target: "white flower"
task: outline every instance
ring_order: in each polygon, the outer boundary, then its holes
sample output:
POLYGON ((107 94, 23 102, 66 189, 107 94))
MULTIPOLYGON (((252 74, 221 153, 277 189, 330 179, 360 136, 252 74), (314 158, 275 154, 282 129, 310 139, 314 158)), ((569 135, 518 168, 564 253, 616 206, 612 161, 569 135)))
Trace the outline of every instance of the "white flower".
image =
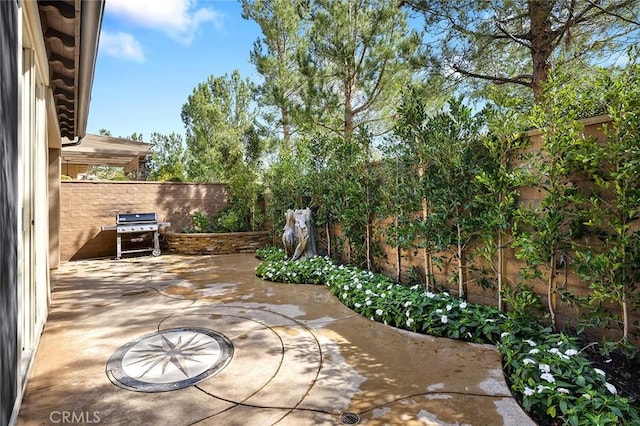
POLYGON ((501 333, 501 338, 505 338, 505 337, 509 336, 510 333, 508 332, 505 332, 501 333))
POLYGON ((368 288, 365 292, 366 295, 371 295, 372 293, 373 292, 369 289, 368 288))
POLYGON ((536 364, 536 361, 532 359, 528 358, 525 358, 523 361, 524 365, 532 364, 536 364))
POLYGON ((386 298, 386 294, 384 293, 383 293, 379 296, 382 298, 386 298))
POLYGON ((558 349, 556 348, 552 348, 548 350, 549 353, 558 354, 560 353, 558 349))
POLYGON ((406 322, 407 327, 411 327, 412 323, 413 325, 414 320, 412 318, 408 318, 406 322))
POLYGON ((523 393, 527 396, 531 396, 536 392, 533 389, 526 387, 525 386, 523 393))
POLYGON ((592 399, 591 398, 591 395, 587 394, 583 394, 582 397, 588 400, 592 399))
POLYGON ((569 350, 565 351, 565 355, 569 356, 573 356, 577 355, 578 351, 574 349, 567 349, 569 350))
POLYGON ((571 393, 570 392, 568 389, 560 387, 559 387, 555 389, 560 393, 567 394, 571 393))
POLYGON ((467 306, 467 302, 461 302, 463 303, 459 303, 461 304, 459 305, 461 309, 466 309, 468 305, 467 306))
POLYGON ((444 324, 448 323, 448 319, 446 315, 443 315, 440 320, 442 320, 440 321, 444 324))
POLYGON ((357 308, 360 308, 362 305, 359 303, 355 303, 355 305, 353 305, 357 308))
POLYGON ((411 306, 412 304, 412 302, 410 301, 408 301, 404 303, 404 306, 405 308, 411 306))
POLYGON ((605 382, 605 385, 607 389, 608 389, 610 393, 615 394, 613 395, 617 394, 617 390, 616 390, 615 386, 607 382, 605 382))
POLYGON ((345 290, 349 290, 349 286, 345 284, 343 288, 345 290))
POLYGON ((547 386, 542 385, 538 385, 537 388, 537 393, 541 393, 545 390, 551 389, 547 386))
POLYGON ((446 310, 449 311, 452 309, 452 305, 446 305, 446 310))
POLYGON ((371 300, 367 299, 366 301, 366 305, 369 306, 372 304, 371 300))
POLYGON ((376 315, 381 316, 383 315, 383 310, 381 309, 377 309, 376 311, 376 315))
POLYGON ((485 323, 486 322, 492 323, 495 322, 495 319, 485 319, 485 323))
POLYGON ((410 311, 406 311, 406 316, 409 317, 411 316, 411 312, 410 311))
POLYGON ((425 294, 428 298, 433 299, 435 296, 435 294, 427 291, 425 294))
POLYGON ((342 295, 343 299, 346 299, 348 295, 347 293, 343 293, 342 295))
POLYGON ((540 377, 541 379, 546 381, 550 383, 554 383, 555 381, 555 379, 553 375, 549 373, 542 373, 540 377))
POLYGON ((536 354, 540 352, 539 349, 535 348, 534 348, 530 350, 529 353, 530 354, 536 354))
POLYGON ((410 288, 410 289, 414 291, 418 289, 419 287, 419 285, 415 285, 410 288))
POLYGON ((602 377, 606 377, 606 373, 602 370, 597 368, 593 368, 594 371, 598 374, 604 376, 602 377))
POLYGON ((436 314, 440 314, 444 312, 443 311, 442 309, 437 309, 435 310, 436 314))
POLYGON ((533 341, 528 339, 524 341, 527 342, 530 346, 534 347, 538 345, 533 341))
POLYGON ((358 283, 356 287, 358 290, 362 289, 362 284, 358 283))
POLYGON ((549 373, 550 371, 550 366, 548 364, 540 363, 538 367, 540 371, 544 372, 545 373, 549 373))

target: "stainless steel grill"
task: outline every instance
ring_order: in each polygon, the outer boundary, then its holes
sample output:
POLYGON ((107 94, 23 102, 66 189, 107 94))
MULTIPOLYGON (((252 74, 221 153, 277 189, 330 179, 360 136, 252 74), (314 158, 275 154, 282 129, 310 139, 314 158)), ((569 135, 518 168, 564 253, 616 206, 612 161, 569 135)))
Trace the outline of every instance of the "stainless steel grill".
POLYGON ((123 254, 150 252, 154 256, 160 255, 159 232, 160 227, 166 227, 170 226, 170 222, 158 222, 157 213, 116 213, 116 226, 108 225, 102 226, 102 230, 115 230, 117 234, 116 249, 116 260, 119 260, 123 254))

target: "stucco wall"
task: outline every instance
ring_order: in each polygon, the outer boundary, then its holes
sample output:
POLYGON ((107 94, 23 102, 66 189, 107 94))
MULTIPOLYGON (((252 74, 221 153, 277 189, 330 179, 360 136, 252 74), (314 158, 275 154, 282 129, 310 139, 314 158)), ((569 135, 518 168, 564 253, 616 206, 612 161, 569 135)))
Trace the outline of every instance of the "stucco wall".
POLYGON ((171 222, 169 230, 178 231, 190 224, 188 215, 197 210, 203 211, 212 216, 226 206, 225 184, 203 184, 156 182, 63 181, 61 185, 60 254, 61 261, 88 258, 115 256, 116 235, 115 231, 101 231, 101 225, 115 225, 116 212, 124 213, 139 212, 154 212, 158 214, 159 220, 171 222))
POLYGON ((13 1, 0 1, 0 50, 2 57, 0 64, 0 424, 8 424, 18 394, 17 385, 18 364, 17 331, 18 306, 17 301, 17 249, 18 241, 17 228, 18 180, 17 176, 18 106, 18 70, 17 57, 18 35, 17 3, 13 1))

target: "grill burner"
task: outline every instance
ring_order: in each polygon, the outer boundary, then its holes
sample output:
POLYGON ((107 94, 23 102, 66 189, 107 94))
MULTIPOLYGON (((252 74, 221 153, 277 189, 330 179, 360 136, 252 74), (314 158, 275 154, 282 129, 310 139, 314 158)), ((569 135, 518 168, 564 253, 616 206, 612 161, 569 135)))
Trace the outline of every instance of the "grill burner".
POLYGON ((158 231, 160 227, 166 226, 170 226, 170 222, 158 222, 157 213, 117 213, 115 226, 108 225, 102 226, 102 230, 115 230, 117 234, 116 255, 116 260, 119 260, 123 254, 134 253, 138 253, 150 251, 153 256, 157 256, 161 253, 160 248, 158 231), (133 247, 122 250, 123 242, 133 243, 133 247), (145 241, 153 242, 153 246, 141 246, 145 241))

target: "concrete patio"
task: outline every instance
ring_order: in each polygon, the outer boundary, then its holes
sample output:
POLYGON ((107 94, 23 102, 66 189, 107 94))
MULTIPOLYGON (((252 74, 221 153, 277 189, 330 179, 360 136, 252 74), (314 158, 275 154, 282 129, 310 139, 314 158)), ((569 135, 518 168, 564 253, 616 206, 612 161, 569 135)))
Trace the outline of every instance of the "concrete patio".
POLYGON ((270 283, 255 277, 253 271, 259 262, 250 255, 205 256, 197 257, 166 255, 156 257, 68 262, 51 278, 54 287, 49 316, 30 377, 18 421, 20 425, 91 423, 122 425, 156 424, 161 425, 337 425, 341 424, 440 425, 534 425, 513 399, 502 374, 499 352, 494 347, 425 336, 392 328, 362 317, 340 304, 327 287, 270 283), (165 363, 146 361, 143 355, 163 346, 167 342, 165 363), (173 347, 199 341, 191 356, 173 347), (137 382, 147 380, 151 383, 143 392, 134 390, 137 382), (233 344, 222 360, 224 338, 233 344), (162 378, 170 372, 175 379, 162 378), (152 388, 159 383, 162 391, 152 388))

